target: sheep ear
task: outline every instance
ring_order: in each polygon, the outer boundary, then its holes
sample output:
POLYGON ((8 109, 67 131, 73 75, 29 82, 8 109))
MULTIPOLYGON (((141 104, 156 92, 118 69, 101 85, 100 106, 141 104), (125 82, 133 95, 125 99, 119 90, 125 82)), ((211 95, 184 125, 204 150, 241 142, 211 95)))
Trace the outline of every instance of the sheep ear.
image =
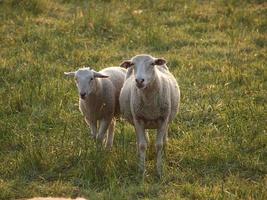
POLYGON ((65 75, 69 77, 71 77, 75 76, 75 72, 64 72, 65 75))
POLYGON ((93 71, 95 79, 96 78, 108 78, 109 76, 103 74, 95 71, 93 71))
POLYGON ((156 58, 154 62, 155 65, 160 65, 158 66, 166 64, 168 62, 163 58, 156 58))
POLYGON ((127 60, 123 62, 120 64, 120 67, 126 68, 126 69, 132 66, 133 64, 131 60, 127 60))

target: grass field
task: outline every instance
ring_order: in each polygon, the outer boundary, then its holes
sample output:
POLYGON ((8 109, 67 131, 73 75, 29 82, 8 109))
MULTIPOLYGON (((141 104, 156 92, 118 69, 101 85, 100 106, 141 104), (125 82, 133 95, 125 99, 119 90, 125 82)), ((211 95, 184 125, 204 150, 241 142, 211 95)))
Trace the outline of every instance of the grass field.
POLYGON ((267 5, 264 1, 242 0, 191 1, 181 0, 101 0, 80 1, 70 0, 1 0, 0 5, 0 199, 13 199, 37 196, 58 196, 71 197, 82 196, 89 199, 260 199, 267 199, 267 150, 266 115, 267 5), (163 180, 158 180, 155 175, 155 161, 154 132, 150 131, 151 143, 148 150, 147 167, 147 174, 143 183, 138 177, 137 159, 134 130, 129 124, 122 120, 117 124, 113 152, 96 151, 95 145, 89 138, 89 131, 78 109, 78 95, 73 80, 64 77, 63 72, 73 70, 86 64, 98 70, 108 66, 117 65, 139 53, 146 53, 167 59, 170 70, 176 77, 181 89, 181 105, 179 113, 169 129, 169 143, 165 156, 163 180))

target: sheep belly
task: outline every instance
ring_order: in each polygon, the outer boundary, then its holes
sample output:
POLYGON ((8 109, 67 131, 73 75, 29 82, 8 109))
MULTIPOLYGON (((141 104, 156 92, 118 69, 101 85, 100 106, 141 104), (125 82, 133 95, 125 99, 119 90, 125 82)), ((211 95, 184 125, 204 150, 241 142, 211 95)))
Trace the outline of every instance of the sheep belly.
POLYGON ((164 119, 164 117, 159 117, 155 119, 148 119, 144 118, 141 116, 136 116, 137 120, 141 120, 145 123, 144 124, 145 129, 157 129, 159 128, 161 123, 164 119))

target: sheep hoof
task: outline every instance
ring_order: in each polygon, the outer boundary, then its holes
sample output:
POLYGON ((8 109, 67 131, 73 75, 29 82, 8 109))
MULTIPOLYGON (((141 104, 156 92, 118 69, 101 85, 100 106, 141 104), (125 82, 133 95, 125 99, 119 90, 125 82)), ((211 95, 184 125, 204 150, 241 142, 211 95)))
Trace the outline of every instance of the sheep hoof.
POLYGON ((139 168, 138 172, 139 172, 137 177, 137 181, 138 180, 142 182, 144 182, 146 173, 146 171, 139 168))
POLYGON ((112 144, 107 144, 106 147, 107 152, 108 151, 112 151, 112 144))
POLYGON ((162 170, 162 166, 158 166, 157 169, 157 177, 160 181, 162 179, 163 175, 162 170))
POLYGON ((139 173, 143 179, 145 176, 146 170, 143 168, 145 167, 139 166, 139 173))
POLYGON ((162 172, 157 171, 157 177, 160 181, 161 180, 163 176, 162 173, 162 172))
POLYGON ((104 137, 100 135, 97 135, 96 140, 101 143, 105 142, 104 141, 104 137))
POLYGON ((96 140, 96 135, 90 134, 90 137, 94 140, 96 140))

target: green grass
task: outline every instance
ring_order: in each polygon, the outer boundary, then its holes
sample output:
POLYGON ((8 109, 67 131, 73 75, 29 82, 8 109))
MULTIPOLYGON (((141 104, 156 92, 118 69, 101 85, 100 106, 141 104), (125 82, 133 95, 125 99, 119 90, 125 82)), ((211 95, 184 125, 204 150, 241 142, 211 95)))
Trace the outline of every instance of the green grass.
POLYGON ((232 1, 141 0, 133 1, 105 0, 101 1, 47 0, 5 0, 0 3, 0 199, 12 199, 39 196, 63 196, 70 197, 81 196, 91 199, 267 199, 267 148, 266 117, 267 4, 262 0, 232 1), (89 139, 89 131, 78 109, 78 97, 74 83, 64 77, 63 72, 75 69, 84 65, 88 65, 98 70, 108 66, 116 65, 139 53, 146 53, 167 59, 170 69, 177 79, 181 89, 181 107, 176 119, 170 126, 169 131, 170 138, 165 157, 164 178, 160 181, 155 178, 155 161, 154 132, 151 131, 152 142, 149 147, 147 162, 147 175, 142 183, 138 177, 137 159, 134 130, 129 124, 121 120, 117 123, 113 152, 96 151, 94 143, 89 139))

